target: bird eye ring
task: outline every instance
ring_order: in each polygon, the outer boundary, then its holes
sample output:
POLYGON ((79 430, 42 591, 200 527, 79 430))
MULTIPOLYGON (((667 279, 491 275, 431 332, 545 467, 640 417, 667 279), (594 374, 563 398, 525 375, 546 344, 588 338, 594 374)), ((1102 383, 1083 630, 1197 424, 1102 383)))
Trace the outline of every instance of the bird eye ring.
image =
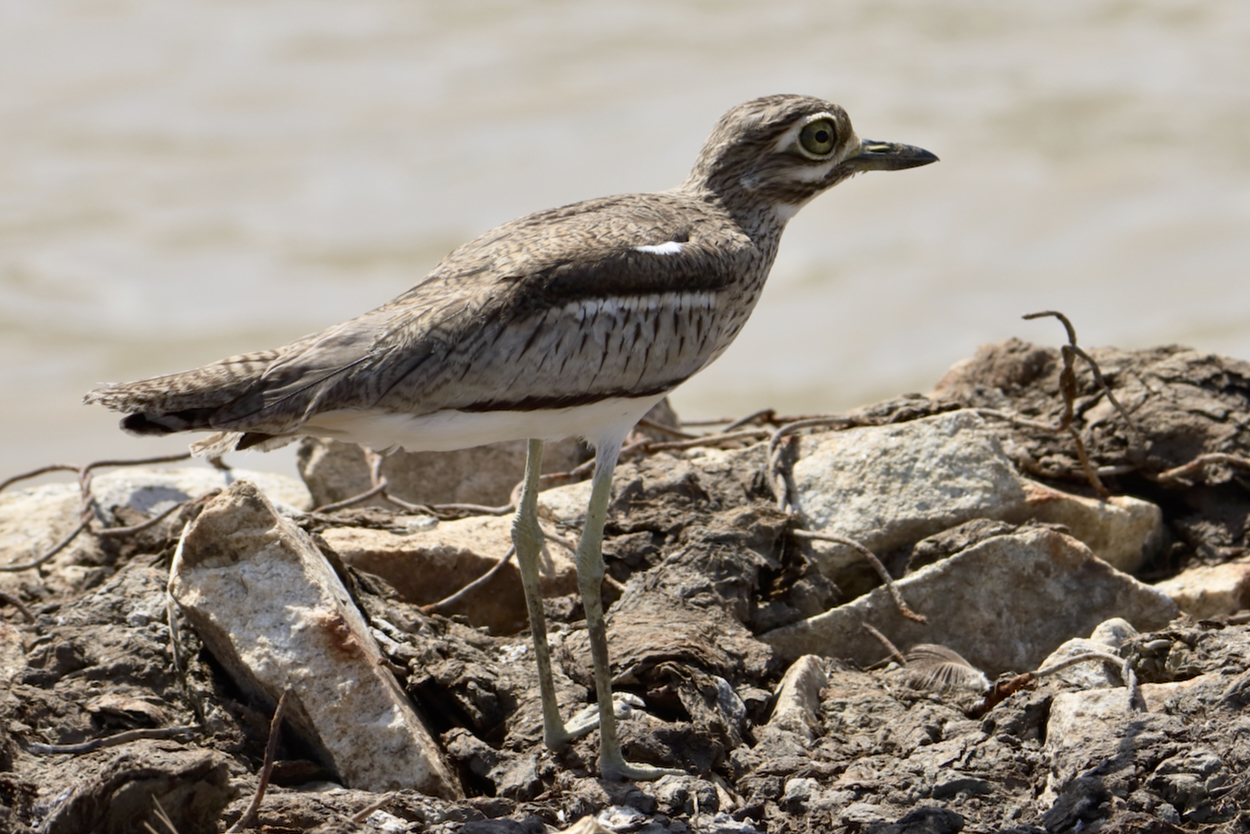
POLYGON ((803 151, 814 156, 820 157, 829 155, 833 150, 837 140, 836 131, 832 122, 828 119, 819 119, 809 123, 802 128, 799 137, 800 145, 803 151))

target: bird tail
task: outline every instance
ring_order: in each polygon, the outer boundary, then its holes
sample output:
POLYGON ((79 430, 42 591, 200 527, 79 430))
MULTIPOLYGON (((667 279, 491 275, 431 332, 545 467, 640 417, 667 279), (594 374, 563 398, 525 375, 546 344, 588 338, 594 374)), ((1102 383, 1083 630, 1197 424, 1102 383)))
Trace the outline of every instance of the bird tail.
MULTIPOLYGON (((239 400, 254 393, 263 374, 282 355, 278 349, 235 356, 194 370, 128 383, 109 384, 89 392, 84 399, 85 404, 98 404, 127 414, 120 423, 122 429, 135 435, 158 436, 179 432, 221 429, 222 416, 231 414, 239 400)), ((290 442, 294 437, 247 431, 219 431, 191 445, 192 453, 198 456, 217 456, 236 449, 251 448, 270 449, 290 442)))

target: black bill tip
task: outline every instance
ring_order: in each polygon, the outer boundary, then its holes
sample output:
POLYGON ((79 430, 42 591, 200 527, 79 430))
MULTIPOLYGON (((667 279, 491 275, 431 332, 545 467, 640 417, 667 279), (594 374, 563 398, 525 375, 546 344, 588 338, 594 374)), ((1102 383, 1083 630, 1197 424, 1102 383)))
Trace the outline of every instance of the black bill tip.
POLYGON ((858 153, 846 160, 857 172, 875 170, 900 170, 922 166, 938 161, 938 156, 919 147, 898 143, 863 140, 858 153))

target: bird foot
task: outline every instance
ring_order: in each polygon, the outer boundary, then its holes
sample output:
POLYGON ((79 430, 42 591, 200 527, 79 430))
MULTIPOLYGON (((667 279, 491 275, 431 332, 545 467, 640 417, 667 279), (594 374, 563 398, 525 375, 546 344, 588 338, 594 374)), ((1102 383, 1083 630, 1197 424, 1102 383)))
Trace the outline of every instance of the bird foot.
MULTIPOLYGON (((600 722, 599 708, 596 703, 585 707, 571 717, 565 727, 565 735, 570 739, 576 739, 588 734, 599 726, 600 722)), ((639 709, 645 706, 645 702, 639 697, 631 693, 623 692, 617 693, 612 694, 614 716, 619 720, 629 717, 634 709, 639 709)))
POLYGON ((615 781, 631 780, 636 781, 654 781, 667 776, 682 776, 687 775, 685 771, 678 769, 660 767, 646 764, 626 762, 619 752, 613 757, 600 756, 600 770, 603 779, 615 781))

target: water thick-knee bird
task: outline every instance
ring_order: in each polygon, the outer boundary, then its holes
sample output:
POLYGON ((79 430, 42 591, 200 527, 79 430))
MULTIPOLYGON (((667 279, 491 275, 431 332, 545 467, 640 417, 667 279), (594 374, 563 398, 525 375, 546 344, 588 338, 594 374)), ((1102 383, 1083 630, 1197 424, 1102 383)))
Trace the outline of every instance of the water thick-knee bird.
POLYGON ((723 353, 744 326, 759 297, 787 222, 813 197, 860 172, 911 168, 937 161, 937 156, 914 146, 859 139, 842 107, 811 97, 775 94, 735 106, 718 121, 682 185, 664 192, 612 196, 543 211, 511 221, 454 250, 412 289, 371 312, 279 348, 236 356, 191 371, 95 389, 85 399, 125 413, 121 428, 136 434, 214 431, 191 447, 199 455, 218 455, 235 449, 272 449, 305 434, 354 441, 374 449, 449 450, 520 438, 530 440, 523 487, 513 530, 538 663, 546 745, 557 750, 588 727, 567 728, 558 712, 538 584, 538 562, 542 539, 535 511, 543 442, 575 435, 586 438, 597 452, 590 499, 576 562, 590 643, 599 713, 601 774, 606 778, 654 779, 672 770, 624 761, 615 724, 601 586, 604 573, 601 544, 613 470, 626 434, 657 401, 723 353))

